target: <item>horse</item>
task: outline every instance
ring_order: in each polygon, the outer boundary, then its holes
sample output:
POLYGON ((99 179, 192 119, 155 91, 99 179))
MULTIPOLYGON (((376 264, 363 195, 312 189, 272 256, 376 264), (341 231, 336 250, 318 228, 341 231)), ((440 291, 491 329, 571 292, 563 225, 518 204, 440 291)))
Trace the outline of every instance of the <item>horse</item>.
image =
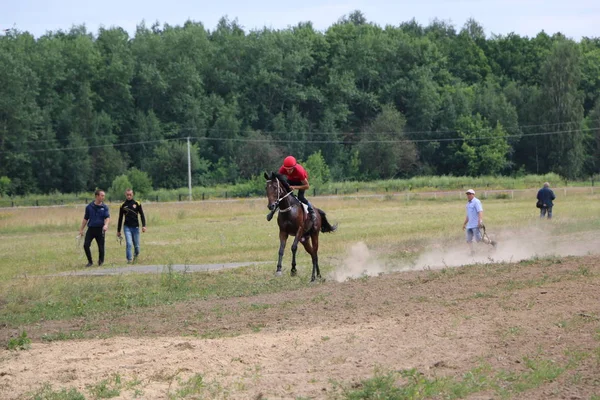
POLYGON ((328 233, 337 230, 337 225, 332 226, 328 221, 325 212, 317 208, 315 214, 316 220, 313 224, 303 204, 294 194, 283 175, 273 172, 269 175, 265 172, 264 176, 266 180, 266 190, 268 202, 268 208, 271 212, 267 217, 268 221, 277 208, 279 211, 277 219, 279 229, 279 236, 280 242, 276 275, 281 277, 282 271, 282 260, 288 236, 293 236, 294 240, 291 247, 292 253, 292 263, 291 276, 296 276, 296 253, 299 241, 310 255, 312 260, 312 268, 311 283, 317 278, 321 279, 318 261, 319 232, 328 233))

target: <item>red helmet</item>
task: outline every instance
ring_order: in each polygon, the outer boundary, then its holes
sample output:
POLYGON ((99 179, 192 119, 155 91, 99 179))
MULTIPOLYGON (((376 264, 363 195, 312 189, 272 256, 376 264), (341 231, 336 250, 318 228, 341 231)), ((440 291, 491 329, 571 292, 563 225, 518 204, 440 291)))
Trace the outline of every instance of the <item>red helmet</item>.
POLYGON ((286 168, 290 168, 294 167, 297 163, 296 159, 292 156, 288 156, 284 159, 283 166, 286 168))

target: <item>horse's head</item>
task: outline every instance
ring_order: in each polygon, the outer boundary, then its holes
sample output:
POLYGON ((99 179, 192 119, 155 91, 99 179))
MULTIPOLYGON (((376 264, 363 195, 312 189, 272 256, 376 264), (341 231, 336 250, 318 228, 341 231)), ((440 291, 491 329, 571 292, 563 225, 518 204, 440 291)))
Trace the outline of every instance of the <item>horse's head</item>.
POLYGON ((284 195, 291 191, 289 186, 283 177, 279 174, 272 172, 270 176, 265 172, 264 176, 266 180, 266 191, 268 202, 268 209, 272 211, 278 206, 280 201, 284 195))
POLYGON ((281 190, 280 185, 273 171, 270 176, 265 172, 264 176, 266 180, 266 191, 268 202, 268 209, 272 211, 277 207, 277 203, 279 198, 279 193, 281 190))

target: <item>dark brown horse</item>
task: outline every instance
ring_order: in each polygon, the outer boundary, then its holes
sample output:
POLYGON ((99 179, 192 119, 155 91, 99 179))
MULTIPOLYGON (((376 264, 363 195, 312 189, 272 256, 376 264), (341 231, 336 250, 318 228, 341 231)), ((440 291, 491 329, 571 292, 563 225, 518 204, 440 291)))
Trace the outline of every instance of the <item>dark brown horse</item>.
POLYGON ((266 181, 266 190, 268 201, 268 207, 271 212, 270 217, 276 210, 280 210, 277 219, 279 230, 280 243, 276 275, 282 275, 282 259, 288 236, 293 236, 294 240, 291 247, 292 253, 292 263, 291 276, 295 276, 297 272, 296 267, 296 253, 299 241, 312 258, 312 269, 311 282, 321 278, 318 261, 319 233, 334 232, 338 226, 333 226, 328 222, 325 212, 315 207, 316 221, 314 226, 304 206, 293 193, 286 180, 282 175, 272 172, 270 176, 266 173, 264 174, 266 181))

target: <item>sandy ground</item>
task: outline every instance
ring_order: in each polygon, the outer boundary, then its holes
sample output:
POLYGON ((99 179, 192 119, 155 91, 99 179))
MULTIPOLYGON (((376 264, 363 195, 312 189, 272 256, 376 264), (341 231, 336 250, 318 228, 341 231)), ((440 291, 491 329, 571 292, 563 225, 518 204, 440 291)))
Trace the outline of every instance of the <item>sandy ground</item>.
MULTIPOLYGON (((54 390, 75 388, 91 400, 104 380, 119 390, 118 399, 222 398, 233 399, 253 399, 340 398, 344 390, 361 387, 362 380, 374 377, 375 373, 415 369, 428 378, 452 377, 459 381, 471 369, 485 365, 495 372, 528 373, 527 359, 547 360, 566 369, 558 378, 511 397, 519 399, 589 399, 600 394, 600 256, 594 255, 515 262, 519 257, 507 236, 495 252, 483 248, 472 258, 463 251, 433 250, 411 265, 391 266, 380 262, 360 242, 351 247, 344 264, 323 282, 298 291, 241 298, 189 302, 149 309, 142 309, 128 315, 107 319, 42 322, 25 328, 34 341, 28 351, 0 351, 0 399, 26 399, 48 382, 54 390), (48 342, 41 341, 42 334, 80 330, 87 324, 93 326, 88 339, 48 342), (101 339, 117 327, 127 334, 101 339), (202 377, 202 387, 192 391, 193 378, 202 377), (472 261, 479 264, 441 270, 440 267, 461 265, 472 261), (358 272, 372 277, 347 280, 358 272), (504 261, 499 264, 484 264, 493 261, 504 261)), ((575 254, 592 252, 595 243, 581 239, 567 251, 575 254)), ((545 246, 546 250, 530 248, 523 258, 563 251, 558 246, 545 246)), ((493 390, 469 395, 469 399, 499 399, 493 390)), ((5 342, 19 331, 0 327, 0 340, 5 342)))

